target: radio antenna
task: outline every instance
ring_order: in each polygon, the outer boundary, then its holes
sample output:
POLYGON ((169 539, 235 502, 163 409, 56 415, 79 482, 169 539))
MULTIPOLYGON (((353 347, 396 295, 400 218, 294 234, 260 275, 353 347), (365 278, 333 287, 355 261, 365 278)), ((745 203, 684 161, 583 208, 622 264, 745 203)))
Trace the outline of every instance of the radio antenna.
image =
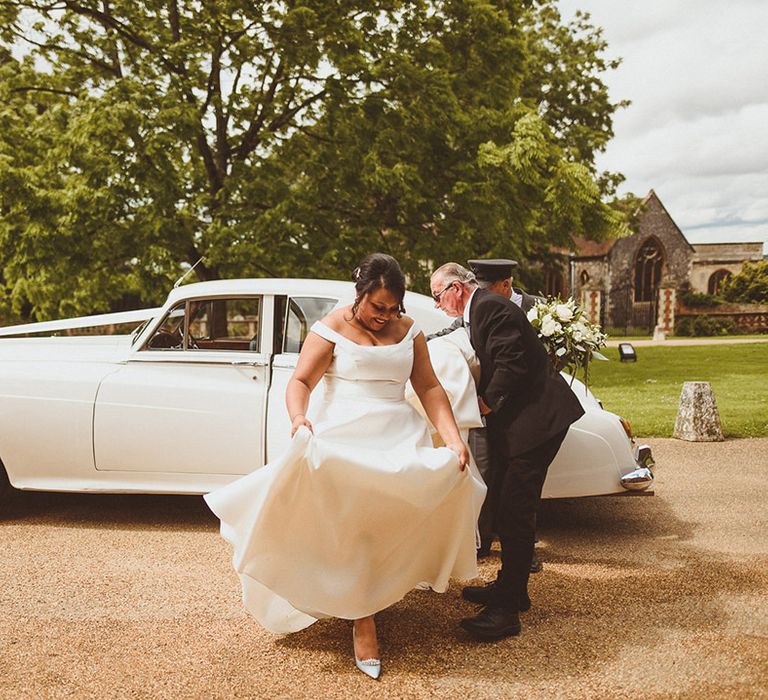
POLYGON ((180 286, 181 284, 186 278, 195 268, 199 264, 204 260, 204 256, 201 256, 180 278, 174 283, 173 287, 174 289, 180 286))

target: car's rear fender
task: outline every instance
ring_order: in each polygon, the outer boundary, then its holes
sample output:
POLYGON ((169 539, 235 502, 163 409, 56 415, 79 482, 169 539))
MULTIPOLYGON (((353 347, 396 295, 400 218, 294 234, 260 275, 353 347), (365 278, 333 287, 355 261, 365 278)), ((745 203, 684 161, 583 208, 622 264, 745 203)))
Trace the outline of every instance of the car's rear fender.
POLYGON ((632 443, 617 415, 601 409, 587 410, 580 420, 572 425, 555 459, 550 466, 542 494, 542 498, 570 498, 584 496, 603 495, 626 492, 621 483, 621 477, 637 468, 632 443))
POLYGON ((11 484, 22 489, 27 480, 64 474, 77 477, 90 474, 94 469, 92 434, 94 400, 101 380, 118 367, 114 364, 101 363, 54 361, 14 361, 0 364, 0 425, 2 429, 0 440, 0 453, 11 484))

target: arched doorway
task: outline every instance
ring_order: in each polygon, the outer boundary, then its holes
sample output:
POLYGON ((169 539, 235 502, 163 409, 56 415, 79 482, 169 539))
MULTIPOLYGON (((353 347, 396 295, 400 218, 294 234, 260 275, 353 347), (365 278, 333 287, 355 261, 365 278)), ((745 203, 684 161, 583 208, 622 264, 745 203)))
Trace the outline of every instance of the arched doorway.
POLYGON ((731 272, 725 269, 719 269, 710 276, 708 283, 708 293, 711 295, 718 295, 722 290, 723 285, 731 278, 732 274, 731 272))

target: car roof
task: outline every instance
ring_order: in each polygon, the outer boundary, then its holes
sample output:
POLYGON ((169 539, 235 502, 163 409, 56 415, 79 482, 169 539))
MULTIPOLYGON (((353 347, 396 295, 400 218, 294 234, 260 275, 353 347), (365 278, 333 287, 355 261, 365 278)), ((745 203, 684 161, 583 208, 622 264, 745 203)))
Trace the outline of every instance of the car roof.
POLYGON ((335 280, 328 280, 293 278, 242 278, 236 279, 213 280, 188 284, 175 288, 170 292, 167 301, 171 303, 183 299, 199 296, 242 294, 289 294, 294 296, 299 294, 324 295, 336 297, 354 295, 354 283, 335 280))
MULTIPOLYGON (((173 289, 168 297, 164 308, 168 308, 183 300, 204 297, 248 294, 259 295, 275 295, 329 297, 339 300, 339 305, 352 303, 355 295, 354 284, 350 281, 295 278, 245 278, 241 279, 214 280, 188 284, 173 289)), ((453 321, 436 307, 431 297, 407 290, 404 302, 407 314, 415 318, 427 334, 448 326, 453 321)))
MULTIPOLYGON (((119 323, 136 322, 158 317, 180 301, 202 297, 242 295, 275 295, 327 297, 338 300, 338 306, 353 302, 355 293, 354 284, 350 281, 294 278, 241 278, 198 282, 180 286, 171 290, 163 307, 125 312, 120 312, 10 326, 0 329, 0 337, 23 334, 48 332, 119 323)), ((407 312, 419 322, 427 333, 448 326, 452 320, 435 307, 431 297, 408 291, 404 301, 407 312)))

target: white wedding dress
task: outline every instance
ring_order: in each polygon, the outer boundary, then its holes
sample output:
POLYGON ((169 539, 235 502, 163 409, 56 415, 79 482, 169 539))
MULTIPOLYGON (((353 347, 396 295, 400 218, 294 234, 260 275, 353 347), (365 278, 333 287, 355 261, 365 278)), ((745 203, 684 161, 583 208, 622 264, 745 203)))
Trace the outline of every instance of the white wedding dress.
POLYGON ((413 341, 419 330, 413 326, 398 345, 360 346, 318 321, 311 330, 334 344, 333 360, 324 377, 323 398, 308 417, 315 430, 299 429, 283 457, 206 496, 207 503, 221 520, 221 534, 233 547, 233 564, 240 577, 245 607, 266 628, 279 634, 297 631, 324 617, 354 619, 371 615, 397 602, 421 582, 440 592, 446 591, 450 578, 469 579, 476 576, 475 524, 486 490, 475 470, 459 470, 456 454, 444 447, 434 449, 426 421, 404 397, 413 362, 413 341))

